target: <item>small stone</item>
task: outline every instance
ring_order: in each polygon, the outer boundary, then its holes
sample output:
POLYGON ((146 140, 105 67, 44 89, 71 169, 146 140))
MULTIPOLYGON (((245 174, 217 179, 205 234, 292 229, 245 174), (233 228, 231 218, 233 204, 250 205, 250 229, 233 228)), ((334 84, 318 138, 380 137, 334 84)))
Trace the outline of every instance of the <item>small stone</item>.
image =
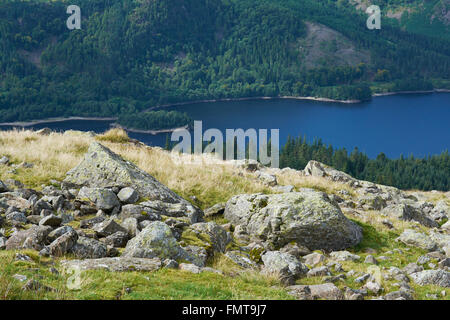
POLYGON ((378 261, 373 257, 375 256, 369 255, 367 256, 366 257, 364 263, 377 265, 378 263, 378 261))
POLYGON ((14 274, 16 275, 11 276, 15 279, 21 282, 25 282, 28 279, 26 275, 14 274))
POLYGON ((330 276, 331 274, 331 273, 327 267, 324 266, 320 267, 314 268, 308 271, 307 274, 308 277, 325 276, 330 276))
POLYGON ((39 225, 44 226, 58 227, 61 225, 62 221, 63 220, 59 217, 52 214, 50 215, 45 217, 40 220, 39 225))
POLYGON ((337 251, 329 253, 331 254, 329 256, 338 261, 356 261, 360 260, 360 256, 353 254, 347 251, 337 251))
POLYGON ((178 269, 179 265, 177 261, 171 259, 167 259, 163 261, 163 264, 164 268, 169 269, 178 269))
POLYGON ((318 264, 325 261, 326 259, 327 258, 323 255, 319 253, 315 252, 312 253, 307 255, 303 257, 304 261, 305 264, 309 266, 313 267, 318 264))
POLYGON ((127 233, 127 230, 126 230, 112 219, 109 219, 104 221, 93 226, 93 230, 96 232, 99 237, 106 237, 120 231, 121 232, 127 233))
POLYGON ((132 204, 136 203, 139 199, 139 195, 133 188, 127 187, 122 189, 121 189, 117 196, 122 203, 128 204, 132 204))
POLYGON ((179 269, 185 271, 192 272, 190 273, 198 274, 202 272, 202 268, 199 267, 193 264, 182 263, 179 265, 179 269))

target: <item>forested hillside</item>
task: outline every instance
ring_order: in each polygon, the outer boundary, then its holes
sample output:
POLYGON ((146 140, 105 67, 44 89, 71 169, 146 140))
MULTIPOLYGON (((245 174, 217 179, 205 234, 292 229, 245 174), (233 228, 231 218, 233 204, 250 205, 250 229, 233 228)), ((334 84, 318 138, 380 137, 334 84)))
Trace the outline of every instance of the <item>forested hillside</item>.
POLYGON ((397 19, 382 18, 382 30, 367 30, 366 25, 367 15, 345 1, 319 0, 235 0, 78 0, 82 15, 81 30, 68 30, 66 25, 68 1, 29 1, 7 0, 0 3, 0 122, 61 116, 117 116, 133 114, 156 105, 183 101, 256 96, 319 96, 342 100, 353 99, 370 99, 373 90, 414 90, 450 86, 450 41, 443 38, 410 33, 401 29, 397 19), (339 40, 313 44, 324 53, 324 59, 310 60, 304 48, 310 45, 311 30, 307 25, 322 30, 332 30, 339 34, 339 40), (349 58, 333 64, 339 48, 354 52, 349 58))

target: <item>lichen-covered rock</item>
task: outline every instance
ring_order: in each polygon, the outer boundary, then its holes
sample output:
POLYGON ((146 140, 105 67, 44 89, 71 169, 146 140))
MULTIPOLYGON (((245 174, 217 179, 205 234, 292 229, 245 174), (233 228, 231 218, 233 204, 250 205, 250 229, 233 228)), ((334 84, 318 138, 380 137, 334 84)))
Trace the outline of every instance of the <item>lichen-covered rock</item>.
POLYGON ((169 203, 183 203, 186 207, 185 215, 189 217, 192 222, 200 222, 202 218, 203 214, 200 210, 162 184, 153 177, 130 162, 125 160, 101 144, 95 142, 90 145, 88 152, 85 155, 83 160, 79 165, 68 172, 63 183, 64 188, 82 187, 87 186, 93 188, 109 188, 116 187, 120 188, 129 187, 134 188, 139 194, 140 198, 147 198, 151 200, 158 200, 169 203))
POLYGON ((70 230, 59 237, 55 240, 47 247, 42 250, 45 250, 49 254, 53 256, 62 256, 71 250, 76 243, 78 239, 78 235, 74 230, 70 230))
POLYGON ((182 234, 181 239, 187 243, 200 246, 205 248, 209 253, 218 252, 225 252, 227 244, 231 241, 231 238, 224 228, 214 222, 209 222, 207 223, 197 223, 190 226, 185 229, 182 234))
POLYGON ((299 192, 267 195, 259 194, 235 196, 228 201, 225 211, 225 218, 236 225, 243 225, 250 236, 257 239, 265 241, 276 250, 291 242, 295 242, 312 250, 323 249, 330 251, 344 249, 358 244, 362 238, 361 228, 346 218, 336 204, 330 200, 326 194, 309 189, 303 189, 299 192))
POLYGON ((105 238, 101 239, 105 244, 116 248, 123 248, 125 247, 127 243, 129 238, 127 233, 122 231, 118 231, 110 235, 105 238))
POLYGON ((333 168, 314 160, 310 160, 304 169, 304 172, 306 176, 326 177, 334 181, 343 182, 352 184, 356 182, 357 180, 345 173, 337 170, 333 168))
POLYGON ((449 288, 450 286, 450 272, 449 272, 442 270, 426 270, 415 273, 412 273, 410 276, 413 280, 416 283, 420 285, 435 285, 449 288))
POLYGON ((76 260, 66 260, 61 262, 62 268, 69 270, 73 268, 77 268, 83 271, 87 270, 102 269, 107 270, 113 272, 136 271, 155 271, 160 269, 162 265, 160 259, 156 258, 151 259, 141 258, 119 257, 115 257, 111 258, 100 258, 96 259, 76 260))
POLYGON ((438 249, 438 246, 436 242, 430 239, 430 237, 423 233, 411 229, 407 229, 399 236, 398 240, 406 244, 406 245, 410 245, 424 249, 428 251, 434 251, 438 249))
POLYGON ((221 215, 223 215, 224 211, 225 211, 226 203, 218 203, 213 206, 209 208, 204 211, 205 217, 211 217, 221 215))
POLYGON ((121 225, 114 221, 114 219, 110 218, 111 219, 104 220, 104 221, 93 226, 93 230, 97 233, 98 236, 102 237, 106 237, 111 235, 117 232, 120 232, 127 233, 127 230, 121 226, 121 225))
POLYGON ((157 257, 161 259, 188 260, 188 253, 180 247, 172 233, 171 229, 164 223, 159 221, 154 221, 145 228, 134 238, 129 241, 122 255, 123 257, 153 258, 157 257))
POLYGON ((126 187, 120 190, 120 191, 117 195, 119 199, 122 203, 131 204, 132 204, 136 203, 139 199, 139 193, 132 188, 128 187, 126 187))
POLYGON ((305 274, 310 270, 296 258, 290 254, 284 253, 277 251, 269 251, 261 256, 264 266, 263 273, 279 275, 281 281, 288 284, 291 284, 296 281, 294 280, 305 274))
POLYGON ((297 285, 291 286, 287 288, 290 292, 292 294, 296 296, 300 293, 305 292, 306 287, 308 288, 312 299, 337 300, 344 300, 344 294, 332 283, 323 283, 325 284, 311 285, 306 286, 304 285, 297 285))
POLYGON ((138 220, 132 217, 130 217, 125 219, 124 219, 121 224, 122 227, 127 230, 127 231, 129 238, 134 238, 139 232, 140 231, 139 228, 138 220))
POLYGON ((360 260, 360 256, 353 254, 347 251, 336 251, 330 253, 330 257, 338 261, 356 261, 360 260))
POLYGON ((77 198, 82 201, 89 201, 95 204, 96 208, 99 210, 104 210, 109 211, 116 207, 120 206, 119 200, 116 195, 112 190, 104 188, 94 188, 82 187, 78 194, 77 198))
POLYGON ((418 222, 423 225, 431 228, 435 227, 439 227, 439 224, 417 208, 408 204, 401 203, 399 204, 394 204, 389 206, 382 210, 382 213, 395 218, 402 220, 408 221, 413 220, 418 222))
POLYGON ((51 240, 51 242, 58 238, 64 234, 75 229, 69 226, 62 226, 50 232, 47 237, 50 242, 51 240))
POLYGON ((26 215, 23 213, 18 211, 14 211, 7 214, 6 215, 6 221, 7 221, 12 224, 24 224, 28 222, 26 215))
POLYGON ((231 260, 239 266, 245 269, 256 269, 259 267, 258 266, 254 261, 250 259, 250 256, 242 252, 238 251, 226 251, 225 256, 231 260))
POLYGON ((315 252, 312 253, 307 255, 303 257, 306 265, 313 267, 318 264, 325 261, 326 259, 327 258, 323 255, 319 253, 315 252))
POLYGON ((86 237, 80 236, 76 244, 71 248, 71 252, 77 257, 83 259, 93 259, 106 257, 108 254, 107 246, 101 242, 97 240, 86 237))
POLYGON ((62 222, 62 218, 58 216, 51 214, 51 215, 44 217, 40 220, 39 225, 44 226, 50 226, 55 228, 56 227, 60 226, 62 222))
POLYGON ((450 235, 450 220, 448 221, 441 226, 441 229, 445 231, 443 232, 445 232, 450 235))
POLYGON ((52 228, 48 226, 38 226, 34 225, 29 229, 15 232, 8 240, 6 243, 6 250, 23 249, 32 249, 40 251, 46 243, 47 239, 47 235, 52 231, 52 228))
POLYGON ((120 218, 123 220, 130 218, 136 219, 139 223, 140 222, 147 220, 152 221, 156 221, 161 220, 160 212, 158 212, 155 210, 151 208, 140 205, 130 204, 123 206, 120 214, 120 218))

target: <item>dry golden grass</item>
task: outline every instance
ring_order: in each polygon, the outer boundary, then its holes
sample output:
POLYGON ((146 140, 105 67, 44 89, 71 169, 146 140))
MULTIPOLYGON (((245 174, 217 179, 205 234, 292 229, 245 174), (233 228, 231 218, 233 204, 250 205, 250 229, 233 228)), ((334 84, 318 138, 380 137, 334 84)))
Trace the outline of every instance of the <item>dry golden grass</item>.
POLYGON ((29 162, 34 164, 33 169, 18 168, 16 173, 9 173, 12 167, 0 166, 0 179, 7 179, 11 178, 21 181, 30 187, 37 188, 53 179, 60 180, 64 179, 65 173, 80 162, 90 143, 100 139, 101 143, 147 172, 167 186, 186 198, 196 196, 199 200, 197 204, 202 207, 206 207, 222 201, 228 200, 232 195, 244 193, 271 192, 268 188, 249 175, 238 175, 235 167, 225 162, 214 163, 210 164, 199 161, 192 163, 181 163, 174 161, 170 153, 158 148, 153 148, 122 142, 130 140, 124 131, 119 129, 113 129, 101 135, 95 137, 87 133, 68 131, 64 133, 51 133, 48 137, 29 130, 0 131, 0 155, 7 155, 13 163, 29 162))
POLYGON ((300 174, 285 173, 281 173, 277 175, 278 184, 285 185, 291 185, 298 189, 301 188, 310 188, 328 193, 329 194, 336 194, 339 192, 337 191, 346 190, 352 197, 355 193, 353 189, 347 185, 342 183, 331 181, 323 178, 310 176, 304 176, 300 174))
POLYGON ((99 141, 118 143, 126 143, 130 141, 130 139, 127 134, 126 131, 120 128, 113 128, 100 135, 99 135, 95 138, 99 141))

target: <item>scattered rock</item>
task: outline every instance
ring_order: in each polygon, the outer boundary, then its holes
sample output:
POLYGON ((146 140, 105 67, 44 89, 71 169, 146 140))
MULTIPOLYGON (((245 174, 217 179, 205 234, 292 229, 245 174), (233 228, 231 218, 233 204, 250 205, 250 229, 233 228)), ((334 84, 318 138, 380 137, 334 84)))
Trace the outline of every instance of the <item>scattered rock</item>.
POLYGON ((360 256, 353 254, 347 251, 336 251, 330 253, 330 257, 337 261, 356 261, 360 260, 360 256))
POLYGON ((259 267, 258 266, 254 261, 250 259, 250 256, 242 252, 236 251, 226 251, 225 256, 232 260, 235 263, 241 267, 245 269, 256 269, 259 267))
POLYGON ((144 229, 134 238, 129 241, 122 255, 126 257, 155 258, 179 260, 187 257, 187 253, 180 247, 172 233, 171 229, 164 223, 159 221, 153 222, 144 229))
POLYGON ((52 214, 42 218, 39 223, 39 225, 44 226, 49 226, 55 228, 60 226, 62 222, 62 221, 61 217, 56 216, 52 214))
POLYGON ((50 255, 55 256, 62 256, 71 250, 73 247, 77 242, 78 238, 78 234, 73 230, 69 230, 69 231, 65 233, 52 242, 48 247, 44 248, 44 252, 41 251, 44 256, 47 251, 50 255))
POLYGON ((420 285, 435 285, 443 287, 450 287, 450 272, 449 272, 442 270, 426 270, 422 271, 410 274, 410 276, 414 282, 420 285))
POLYGON ((82 201, 89 201, 95 204, 96 208, 99 210, 103 210, 110 211, 116 207, 120 206, 119 200, 116 195, 112 190, 103 188, 94 188, 82 187, 78 194, 77 198, 82 201))
POLYGON ((182 235, 182 239, 186 238, 194 241, 211 253, 215 251, 224 253, 227 245, 231 240, 231 239, 227 232, 219 225, 214 222, 209 222, 207 223, 197 223, 192 225, 185 229, 182 235))
POLYGON ((113 272, 136 271, 154 271, 159 270, 162 266, 161 260, 157 258, 148 259, 148 258, 117 257, 116 257, 111 258, 88 259, 84 260, 66 260, 61 262, 62 267, 67 270, 71 268, 77 268, 81 270, 85 270, 104 269, 113 272))
POLYGON ((222 215, 224 214, 226 203, 219 203, 205 210, 204 213, 205 217, 212 217, 222 215))
POLYGON ((321 267, 317 267, 312 269, 307 272, 307 276, 310 277, 327 276, 331 276, 331 272, 330 271, 327 267, 323 266, 321 267))
POLYGON ((108 254, 108 249, 106 245, 99 241, 86 237, 80 236, 76 244, 71 248, 71 252, 77 257, 81 259, 94 259, 106 257, 108 254))
POLYGON ((119 232, 127 233, 127 230, 125 229, 120 225, 114 221, 115 220, 111 218, 109 219, 104 221, 93 226, 93 230, 97 233, 98 236, 102 237, 106 237, 116 233, 119 232))
POLYGON ((344 294, 332 283, 326 283, 322 284, 305 286, 301 285, 297 285, 291 286, 287 288, 290 292, 304 292, 304 287, 308 287, 311 293, 313 299, 336 300, 344 300, 344 294))
POLYGON ((122 203, 128 204, 132 204, 136 203, 139 199, 139 195, 133 188, 127 187, 122 189, 121 189, 119 193, 117 195, 119 199, 122 203))
POLYGON ((264 264, 263 272, 270 274, 274 274, 280 277, 280 279, 283 283, 292 284, 299 277, 307 273, 308 272, 308 268, 292 255, 286 253, 282 253, 278 251, 269 251, 263 254, 261 258, 264 264))
POLYGON ((314 252, 312 253, 307 255, 303 257, 305 264, 309 266, 313 267, 318 264, 325 261, 326 260, 325 256, 319 253, 314 252))
POLYGON ((364 263, 365 263, 377 265, 378 263, 378 262, 375 258, 375 257, 371 255, 367 255, 364 261, 364 263))
POLYGON ((14 232, 11 237, 7 240, 6 245, 6 250, 23 249, 32 249, 40 251, 43 247, 46 242, 47 236, 51 231, 51 227, 45 226, 39 226, 33 225, 32 227, 26 230, 14 232))
POLYGON ((438 247, 436 243, 429 238, 426 234, 411 229, 407 229, 399 236, 398 240, 408 245, 410 245, 424 249, 428 251, 434 251, 439 248, 438 247))

